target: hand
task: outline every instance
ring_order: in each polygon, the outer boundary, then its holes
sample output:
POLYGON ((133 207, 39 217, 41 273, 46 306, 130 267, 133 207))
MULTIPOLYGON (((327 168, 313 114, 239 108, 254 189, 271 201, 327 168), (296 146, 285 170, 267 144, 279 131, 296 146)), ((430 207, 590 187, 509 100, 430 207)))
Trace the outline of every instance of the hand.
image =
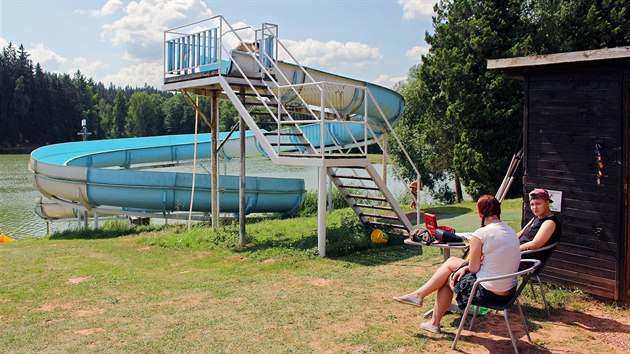
POLYGON ((452 274, 450 280, 450 284, 451 288, 454 287, 455 283, 458 281, 468 272, 469 268, 470 267, 466 266, 460 269, 452 274))

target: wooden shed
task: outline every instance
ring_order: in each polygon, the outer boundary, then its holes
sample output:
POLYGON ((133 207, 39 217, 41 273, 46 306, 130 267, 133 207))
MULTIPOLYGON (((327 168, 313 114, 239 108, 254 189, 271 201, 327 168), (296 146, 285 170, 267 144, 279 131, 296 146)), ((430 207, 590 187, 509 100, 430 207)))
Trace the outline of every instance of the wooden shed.
MULTIPOLYGON (((595 50, 492 60, 488 60, 488 69, 502 69, 507 76, 524 81, 524 128, 523 187, 525 192, 535 188, 546 188, 554 194, 556 212, 563 225, 563 234, 560 245, 543 272, 546 281, 560 285, 576 287, 590 294, 625 305, 630 305, 629 195, 628 191, 630 92, 630 46, 595 50)), ((523 223, 529 221, 532 216, 526 201, 523 212, 523 223)))

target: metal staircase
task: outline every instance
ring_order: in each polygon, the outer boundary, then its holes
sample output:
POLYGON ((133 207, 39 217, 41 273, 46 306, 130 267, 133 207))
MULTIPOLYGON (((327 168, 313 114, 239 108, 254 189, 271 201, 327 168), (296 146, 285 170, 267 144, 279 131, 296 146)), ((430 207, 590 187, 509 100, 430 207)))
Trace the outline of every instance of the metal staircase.
MULTIPOLYGON (((253 132, 261 149, 274 164, 314 166, 324 169, 329 178, 363 223, 369 227, 386 229, 390 232, 406 233, 411 231, 412 225, 384 181, 367 157, 368 140, 380 144, 380 136, 364 118, 354 119, 339 108, 339 102, 350 95, 372 99, 378 105, 368 88, 336 83, 316 81, 307 70, 294 59, 277 35, 277 26, 265 23, 259 31, 249 28, 236 30, 219 15, 211 19, 215 23, 219 20, 222 25, 203 32, 187 33, 180 28, 170 31, 176 36, 172 39, 165 32, 165 47, 169 63, 165 63, 165 88, 188 93, 204 94, 212 90, 221 90, 220 97, 231 101, 248 127, 253 132), (261 45, 258 53, 231 52, 223 37, 227 33, 234 35, 238 41, 243 41, 238 31, 252 29, 255 39, 261 45), (299 74, 288 79, 276 59, 278 48, 283 48, 299 69, 299 74), (333 131, 335 129, 351 136, 351 141, 341 141, 333 131), (210 52, 214 51, 214 60, 203 47, 202 43, 209 43, 210 52), (357 139, 352 130, 362 129, 362 139, 357 139), (187 59, 184 53, 195 53, 199 58, 187 59), (303 77, 303 83, 294 83, 296 77, 303 77), (318 126, 317 135, 310 131, 313 126, 318 126), (226 63, 231 67, 228 73, 225 69, 226 63), (206 34, 215 40, 206 41, 206 34), (215 65, 205 71, 209 63, 215 65)), ((391 126, 380 109, 384 122, 382 126, 391 126)), ((364 113, 362 117, 367 117, 367 104, 364 113)), ((354 108, 354 114, 361 110, 354 108)))

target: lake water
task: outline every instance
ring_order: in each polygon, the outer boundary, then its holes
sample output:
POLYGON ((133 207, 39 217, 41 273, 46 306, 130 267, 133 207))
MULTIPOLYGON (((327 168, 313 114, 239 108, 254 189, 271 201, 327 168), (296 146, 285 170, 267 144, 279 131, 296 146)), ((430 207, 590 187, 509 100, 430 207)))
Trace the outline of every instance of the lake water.
MULTIPOLYGON (((0 155, 0 232, 17 240, 24 239, 30 239, 45 236, 47 229, 46 222, 34 212, 36 198, 41 195, 32 185, 32 175, 28 168, 29 155, 0 155)), ((248 175, 266 177, 280 177, 301 178, 305 180, 305 188, 310 191, 317 190, 318 182, 317 183, 318 173, 317 168, 313 167, 274 165, 268 159, 259 158, 255 159, 248 159, 246 165, 248 175)), ((75 218, 72 220, 58 220, 50 224, 51 232, 80 227, 78 223, 75 218)), ((219 173, 224 174, 239 175, 239 163, 237 159, 232 161, 221 161, 219 173)), ((394 196, 401 196, 404 191, 404 185, 396 180, 390 172, 388 174, 388 185, 394 196)), ((186 164, 174 167, 162 169, 164 170, 192 171, 192 164, 186 164)), ((209 167, 208 163, 203 163, 198 169, 198 173, 208 173, 209 167)), ((382 167, 377 165, 377 171, 381 171, 382 167)))

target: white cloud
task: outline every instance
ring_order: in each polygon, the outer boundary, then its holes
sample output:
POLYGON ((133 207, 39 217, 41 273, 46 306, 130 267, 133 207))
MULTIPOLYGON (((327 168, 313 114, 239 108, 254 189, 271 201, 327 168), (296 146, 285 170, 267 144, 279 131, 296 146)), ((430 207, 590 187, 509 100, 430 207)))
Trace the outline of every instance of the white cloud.
POLYGON ((239 40, 238 38, 245 42, 249 42, 253 41, 255 37, 255 33, 253 27, 243 21, 239 21, 234 23, 230 23, 232 27, 237 31, 238 37, 232 32, 226 34, 223 39, 227 48, 233 48, 238 44, 239 40))
POLYGON ((398 0, 398 4, 403 6, 403 19, 408 20, 414 19, 414 18, 430 16, 434 14, 433 7, 437 0, 398 0))
POLYGON ((0 37, 0 48, 2 48, 6 47, 8 43, 4 38, 0 37))
POLYGON ((426 46, 416 46, 412 48, 411 48, 406 52, 406 56, 411 59, 414 60, 419 60, 421 55, 427 54, 429 51, 430 47, 426 46))
POLYGON ((102 38, 108 40, 115 45, 122 45, 126 47, 128 55, 133 58, 147 60, 162 58, 163 31, 169 28, 192 22, 196 20, 210 17, 212 13, 203 0, 139 0, 129 2, 124 9, 124 15, 113 22, 104 25, 101 34, 102 38))
MULTIPOLYGON (((367 44, 356 42, 345 42, 333 41, 323 42, 311 39, 302 41, 283 40, 283 42, 300 63, 307 66, 322 67, 326 69, 333 69, 338 65, 347 65, 357 67, 362 67, 379 62, 384 58, 379 48, 371 48, 367 44)), ((288 60, 288 58, 282 58, 282 54, 280 59, 288 60)))
POLYGON ((408 78, 406 76, 400 77, 391 77, 387 75, 381 74, 375 81, 374 79, 374 83, 382 86, 391 88, 392 87, 398 83, 402 81, 404 81, 408 78))
POLYGON ((68 59, 59 55, 51 50, 47 48, 46 49, 42 43, 37 43, 34 48, 27 49, 26 51, 30 54, 30 58, 33 64, 39 63, 46 71, 50 71, 54 72, 59 71, 62 64, 66 63, 68 59))
POLYGON ((108 0, 99 10, 95 10, 91 12, 91 16, 104 16, 111 15, 117 12, 121 9, 123 5, 122 0, 108 0))
POLYGON ((73 73, 79 70, 87 77, 95 78, 95 76, 98 76, 98 71, 109 68, 109 64, 107 64, 102 61, 98 60, 94 61, 90 61, 83 57, 80 57, 72 59, 72 66, 67 72, 73 73))
POLYGON ((105 76, 101 81, 107 86, 110 82, 117 86, 123 87, 128 85, 134 87, 142 87, 146 84, 158 88, 162 85, 163 71, 163 67, 161 63, 142 63, 123 68, 115 74, 105 76))

